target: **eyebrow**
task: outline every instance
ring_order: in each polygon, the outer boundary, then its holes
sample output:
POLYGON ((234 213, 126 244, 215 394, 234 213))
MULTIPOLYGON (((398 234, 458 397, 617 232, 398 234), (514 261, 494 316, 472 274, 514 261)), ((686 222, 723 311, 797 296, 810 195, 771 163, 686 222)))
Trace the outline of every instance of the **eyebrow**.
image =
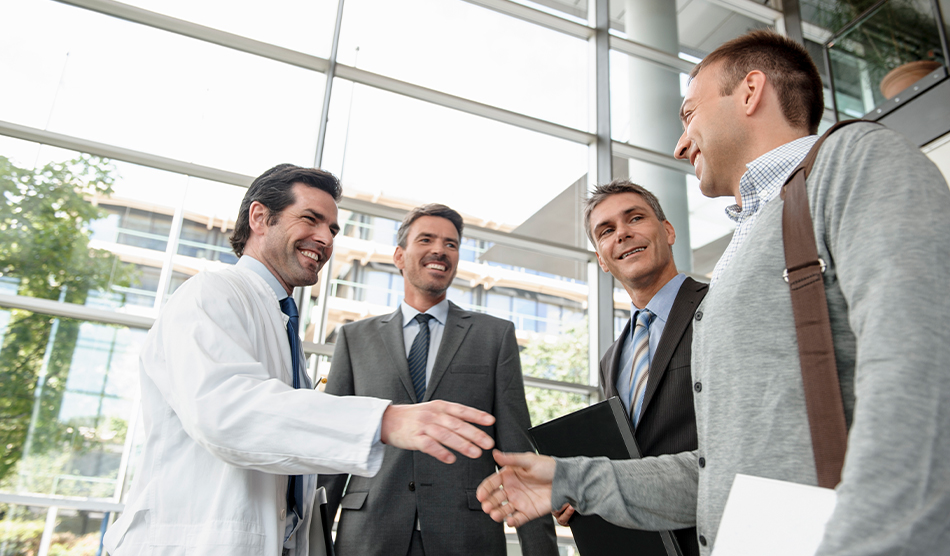
POLYGON ((679 116, 681 121, 685 124, 686 115, 685 117, 686 105, 688 101, 688 100, 684 99, 679 112, 679 116))
MULTIPOLYGON (((647 209, 645 207, 638 205, 633 205, 633 206, 623 211, 621 214, 622 217, 626 217, 633 213, 637 213, 637 212, 645 214, 647 213, 647 209)), ((603 227, 611 224, 610 220, 603 220, 594 226, 593 232, 596 232, 603 227)))
MULTIPOLYGON (((420 232, 416 237, 416 239, 423 238, 428 238, 437 239, 441 237, 434 233, 428 232, 420 232)), ((454 242, 452 243, 460 244, 460 240, 453 237, 444 236, 443 240, 454 242)))
MULTIPOLYGON (((304 214, 308 214, 312 216, 316 219, 321 222, 327 222, 328 218, 323 214, 312 209, 307 208, 302 211, 304 214)), ((330 230, 334 237, 340 232, 340 226, 335 222, 329 224, 330 230)))

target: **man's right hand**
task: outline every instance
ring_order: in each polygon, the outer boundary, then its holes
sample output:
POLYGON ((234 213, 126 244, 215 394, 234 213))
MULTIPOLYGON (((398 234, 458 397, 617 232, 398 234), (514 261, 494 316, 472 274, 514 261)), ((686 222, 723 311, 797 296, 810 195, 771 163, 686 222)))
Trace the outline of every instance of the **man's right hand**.
POLYGON ((571 518, 575 512, 574 508, 568 504, 564 504, 561 508, 552 512, 558 524, 562 526, 569 526, 569 522, 571 518))
POLYGON ((491 449, 494 445, 493 439, 487 434, 473 425, 491 426, 495 420, 492 415, 470 407, 446 401, 437 400, 429 402, 407 405, 391 405, 384 411, 381 428, 381 442, 402 449, 422 451, 445 463, 452 463, 457 459, 450 449, 474 459, 480 457, 483 449, 491 449))

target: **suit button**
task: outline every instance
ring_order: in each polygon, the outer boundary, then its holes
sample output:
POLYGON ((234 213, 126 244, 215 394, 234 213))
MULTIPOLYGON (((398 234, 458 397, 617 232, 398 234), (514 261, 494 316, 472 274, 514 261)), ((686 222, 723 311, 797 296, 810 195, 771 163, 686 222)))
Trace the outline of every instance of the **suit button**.
POLYGON ((706 463, 705 459, 702 457, 700 457, 698 461, 699 466, 700 468, 704 468, 706 463))
POLYGON ((703 312, 701 311, 697 311, 695 314, 695 320, 699 321, 702 320, 703 314, 703 312))
POLYGON ((707 546, 707 542, 706 538, 702 535, 700 535, 699 538, 699 542, 703 547, 707 546))
POLYGON ((286 516, 286 509, 281 509, 281 510, 279 514, 279 519, 281 520, 285 520, 286 516))
POLYGON ((701 382, 696 382, 694 385, 694 390, 698 393, 702 391, 702 386, 701 382))
POLYGON ((415 484, 414 482, 410 482, 408 486, 408 487, 410 491, 414 491, 415 489, 415 484))

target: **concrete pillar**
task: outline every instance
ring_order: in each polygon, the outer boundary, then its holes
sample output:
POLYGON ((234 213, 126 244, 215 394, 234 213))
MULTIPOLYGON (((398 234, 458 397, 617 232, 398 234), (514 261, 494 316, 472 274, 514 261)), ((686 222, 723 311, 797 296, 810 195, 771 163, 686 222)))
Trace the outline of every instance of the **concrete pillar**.
MULTIPOLYGON (((681 99, 678 72, 641 59, 629 57, 630 144, 671 155, 682 130, 678 115, 681 99)), ((647 188, 656 195, 668 219, 676 229, 676 242, 673 249, 675 262, 680 271, 692 271, 692 252, 690 247, 689 216, 685 175, 679 172, 635 160, 629 160, 629 175, 631 180, 647 188)), ((676 2, 669 0, 625 0, 624 24, 627 37, 631 40, 674 55, 678 55, 679 45, 677 23, 676 2)))

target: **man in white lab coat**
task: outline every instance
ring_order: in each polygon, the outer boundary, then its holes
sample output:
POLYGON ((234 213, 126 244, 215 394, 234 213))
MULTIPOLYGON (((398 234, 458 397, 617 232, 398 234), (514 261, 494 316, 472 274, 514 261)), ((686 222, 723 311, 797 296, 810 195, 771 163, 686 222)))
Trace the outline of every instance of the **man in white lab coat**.
POLYGON ((106 534, 105 547, 112 555, 306 555, 316 473, 348 473, 370 477, 380 469, 384 444, 423 451, 449 464, 456 458, 449 448, 471 458, 492 446, 492 440, 472 424, 491 425, 493 416, 461 405, 442 402, 396 406, 385 400, 362 397, 337 398, 311 389, 296 331, 298 320, 291 294, 294 287, 312 285, 331 254, 333 238, 339 230, 336 204, 342 190, 336 178, 322 171, 281 164, 255 179, 243 201, 231 241, 240 262, 232 268, 198 274, 178 289, 152 327, 139 360, 146 438, 141 461, 123 513, 106 534))

